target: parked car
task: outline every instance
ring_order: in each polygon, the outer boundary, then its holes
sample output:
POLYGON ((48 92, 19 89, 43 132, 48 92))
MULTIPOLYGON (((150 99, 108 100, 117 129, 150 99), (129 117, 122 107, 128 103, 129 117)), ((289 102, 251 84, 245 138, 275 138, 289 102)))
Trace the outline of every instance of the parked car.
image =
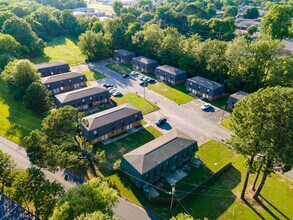
POLYGON ((149 76, 146 80, 147 83, 155 83, 156 82, 155 79, 149 78, 149 76))
POLYGON ((137 76, 138 74, 138 72, 134 71, 133 70, 130 74, 130 76, 137 76))
POLYGON ((120 96, 123 94, 119 91, 117 91, 111 94, 115 97, 120 96))
POLYGON ((139 74, 139 79, 142 80, 143 80, 145 76, 141 74, 140 76, 139 74))
POLYGON ((114 86, 112 84, 104 83, 106 84, 102 84, 105 88, 109 88, 114 86))
POLYGON ((122 78, 126 78, 129 77, 129 74, 124 74, 123 73, 122 78))
POLYGON ((142 86, 147 86, 148 83, 146 81, 140 80, 139 85, 142 86))
POLYGON ((210 103, 206 103, 200 107, 202 111, 203 110, 206 110, 210 108, 211 108, 211 104, 210 103))
POLYGON ((109 91, 111 93, 113 93, 117 91, 117 89, 115 88, 110 88, 109 91))
POLYGON ((161 117, 163 118, 159 118, 156 122, 156 124, 159 128, 160 127, 165 123, 167 122, 167 118, 165 117, 161 117))

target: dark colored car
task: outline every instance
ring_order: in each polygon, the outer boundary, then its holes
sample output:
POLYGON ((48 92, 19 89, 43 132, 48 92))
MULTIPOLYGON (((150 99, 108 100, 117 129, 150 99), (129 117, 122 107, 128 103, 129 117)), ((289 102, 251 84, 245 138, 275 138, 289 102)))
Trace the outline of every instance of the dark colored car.
POLYGON ((159 127, 163 125, 163 124, 167 122, 167 118, 165 117, 163 117, 161 118, 156 121, 156 125, 159 127))
POLYGON ((108 88, 113 87, 113 85, 107 83, 102 85, 105 86, 103 87, 108 88))
POLYGON ((124 74, 123 73, 122 78, 126 78, 129 77, 129 74, 124 74))

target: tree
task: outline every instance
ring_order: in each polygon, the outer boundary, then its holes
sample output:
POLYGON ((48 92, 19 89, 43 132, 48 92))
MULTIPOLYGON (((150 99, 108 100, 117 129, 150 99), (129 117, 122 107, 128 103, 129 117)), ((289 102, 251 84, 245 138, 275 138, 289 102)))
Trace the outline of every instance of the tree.
POLYGON ((225 8, 224 15, 222 16, 227 17, 236 17, 238 13, 238 8, 235 6, 228 6, 225 8))
POLYGON ((89 30, 84 33, 85 34, 80 35, 78 45, 83 53, 83 54, 87 56, 89 60, 96 60, 106 58, 110 56, 111 54, 112 49, 111 40, 110 36, 107 34, 103 35, 103 33, 96 33, 90 30, 89 30))
POLYGON ((50 98, 50 94, 45 86, 39 82, 33 82, 28 88, 24 97, 24 100, 27 107, 37 114, 41 114, 47 111, 51 108, 52 104, 52 102, 50 98))
POLYGON ((69 189, 64 196, 59 199, 54 209, 53 214, 50 220, 61 219, 68 220, 77 218, 78 217, 85 213, 89 214, 98 211, 110 216, 113 214, 112 209, 113 205, 118 201, 118 195, 117 191, 109 187, 108 182, 104 181, 99 178, 94 178, 88 182, 73 188, 69 189))
POLYGON ((228 41, 234 38, 235 36, 235 20, 232 18, 223 18, 225 19, 211 18, 207 23, 209 27, 211 30, 209 34, 209 36, 213 39, 224 40, 228 41))
POLYGON ((1 192, 4 193, 5 186, 6 184, 10 184, 11 186, 12 180, 12 174, 14 173, 15 167, 16 166, 14 162, 8 154, 4 153, 0 150, 0 176, 1 188, 1 192))
POLYGON ((253 93, 239 101, 235 106, 230 124, 234 134, 228 142, 236 151, 245 156, 249 157, 247 174, 244 183, 243 189, 241 194, 241 198, 244 199, 245 192, 248 182, 250 172, 251 173, 255 156, 263 157, 265 160, 264 167, 264 174, 260 185, 254 196, 256 199, 264 184, 268 174, 273 171, 275 165, 278 164, 279 168, 283 171, 292 167, 293 163, 292 159, 293 149, 292 137, 293 133, 291 128, 293 121, 292 114, 291 114, 293 103, 292 88, 273 87, 273 88, 260 89, 258 92, 253 93), (285 109, 282 112, 278 109, 285 109))
POLYGON ((261 27, 261 33, 264 33, 269 35, 274 39, 281 39, 285 38, 290 37, 290 30, 292 27, 292 23, 291 21, 293 16, 292 13, 292 6, 286 5, 273 5, 270 9, 268 14, 263 17, 260 27, 261 27))
POLYGON ((9 88, 11 92, 14 96, 16 98, 21 98, 24 96, 27 89, 32 83, 38 81, 40 77, 37 75, 37 71, 33 64, 28 60, 17 60, 10 62, 5 68, 5 69, 3 73, 4 78, 8 84, 9 88))
POLYGON ((87 214, 83 214, 73 220, 94 220, 92 219, 99 220, 118 220, 118 218, 101 213, 103 212, 98 211, 91 213, 87 214))
POLYGON ((113 19, 108 19, 104 24, 104 29, 106 33, 110 33, 111 35, 112 41, 112 45, 113 49, 125 48, 126 45, 125 40, 125 34, 127 27, 123 22, 121 18, 115 18, 113 19))
POLYGON ((14 16, 5 21, 2 27, 2 32, 6 34, 10 34, 12 36, 22 45, 27 47, 30 53, 30 55, 34 56, 38 55, 42 53, 42 49, 44 46, 43 41, 37 37, 37 36, 32 30, 31 26, 23 19, 14 16))
POLYGON ((257 27, 253 25, 249 27, 248 27, 247 31, 249 35, 253 35, 253 32, 254 34, 257 30, 257 27))
POLYGON ((259 13, 257 8, 255 7, 250 7, 249 9, 248 7, 244 14, 244 18, 250 19, 254 19, 259 17, 259 13))
POLYGON ((69 34, 71 34, 75 36, 78 36, 79 32, 78 31, 78 23, 76 17, 71 13, 73 12, 69 10, 65 10, 61 12, 60 18, 60 22, 63 29, 69 34))
POLYGON ((185 213, 181 213, 179 214, 175 217, 173 217, 169 220, 193 220, 195 219, 191 216, 185 213))
POLYGON ((63 195, 64 191, 62 187, 59 183, 54 182, 50 182, 50 181, 46 179, 44 173, 38 168, 33 167, 26 170, 19 170, 15 177, 14 181, 12 185, 13 190, 12 195, 13 198, 20 203, 25 203, 28 209, 30 210, 28 204, 32 202, 34 206, 35 210, 35 214, 44 218, 46 220, 51 213, 59 197, 63 195))
POLYGON ((17 58, 19 58, 23 55, 24 49, 11 35, 5 34, 1 34, 0 32, 0 71, 2 71, 5 66, 11 61, 12 61, 17 58))
POLYGON ((116 0, 115 0, 112 7, 113 7, 113 9, 116 15, 119 16, 121 15, 121 12, 123 8, 123 5, 120 1, 116 0))

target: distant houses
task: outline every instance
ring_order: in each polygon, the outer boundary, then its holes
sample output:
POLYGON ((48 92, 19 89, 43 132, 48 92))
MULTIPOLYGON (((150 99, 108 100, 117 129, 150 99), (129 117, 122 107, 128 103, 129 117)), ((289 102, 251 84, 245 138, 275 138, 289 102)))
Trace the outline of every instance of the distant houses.
POLYGON ((142 112, 130 104, 124 104, 101 112, 84 117, 84 121, 82 131, 87 140, 92 144, 105 140, 111 137, 127 131, 133 128, 137 127, 141 125, 141 121, 143 118, 142 112))
POLYGON ((70 71, 70 67, 69 67, 68 63, 67 63, 63 61, 59 61, 57 62, 52 62, 37 64, 35 64, 35 66, 37 70, 41 75, 43 77, 65 73, 70 71))
POLYGON ((143 56, 138 56, 140 57, 136 57, 132 58, 132 63, 134 71, 135 70, 141 71, 147 73, 154 72, 156 67, 158 66, 158 62, 154 60, 143 56))
POLYGON ((152 184, 160 183, 164 182, 167 175, 176 171, 180 167, 190 161, 194 154, 198 149, 197 142, 179 130, 175 129, 170 132, 148 143, 124 155, 121 161, 121 167, 129 176, 132 181, 140 188, 144 188, 146 184, 145 182, 152 184))
POLYGON ((76 108, 80 111, 88 110, 90 108, 95 107, 99 105, 109 103, 109 100, 111 96, 110 92, 106 89, 102 87, 98 86, 89 86, 91 87, 80 88, 82 89, 75 90, 60 94, 55 95, 55 102, 58 108, 68 105, 72 106, 76 108))
POLYGON ((229 96, 229 97, 226 103, 228 108, 230 108, 232 110, 237 102, 244 97, 248 95, 248 93, 241 91, 238 92, 233 94, 229 96))
POLYGON ((115 61, 123 63, 131 63, 132 58, 136 57, 135 56, 135 53, 124 49, 117 49, 119 50, 114 50, 113 55, 115 61))
POLYGON ((87 80, 86 76, 82 73, 74 72, 66 72, 68 73, 64 73, 41 78, 41 81, 47 88, 51 93, 56 94, 64 92, 86 86, 86 82, 87 80))
POLYGON ((187 91, 188 91, 198 96, 208 99, 212 101, 216 99, 221 97, 224 94, 225 90, 224 85, 200 76, 196 76, 187 80, 185 84, 187 91))
POLYGON ((186 74, 186 72, 184 71, 168 65, 162 65, 164 66, 160 66, 156 67, 155 71, 156 77, 166 83, 169 83, 175 85, 185 82, 187 77, 186 74))

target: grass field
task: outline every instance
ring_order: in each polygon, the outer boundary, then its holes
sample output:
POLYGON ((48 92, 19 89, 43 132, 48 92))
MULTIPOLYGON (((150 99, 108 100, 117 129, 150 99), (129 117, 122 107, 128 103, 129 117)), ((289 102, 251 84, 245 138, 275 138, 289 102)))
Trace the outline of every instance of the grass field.
POLYGON ((34 63, 40 63, 47 62, 58 61, 62 60, 68 62, 70 66, 75 66, 75 65, 84 63, 86 58, 82 53, 77 45, 77 39, 69 36, 61 36, 53 39, 49 42, 48 42, 46 47, 44 49, 44 54, 43 56, 32 59, 33 64, 34 63))
POLYGON ((9 94, 6 84, 0 76, 0 135, 5 137, 17 143, 20 143, 23 137, 29 134, 34 129, 40 128, 41 121, 43 117, 42 116, 38 116, 34 114, 28 109, 20 101, 16 101, 11 94, 9 94))
POLYGON ((88 81, 93 81, 101 79, 105 77, 105 75, 95 70, 83 70, 85 71, 81 71, 86 75, 88 81))
POLYGON ((112 97, 111 99, 118 105, 129 103, 141 110, 143 114, 146 114, 157 110, 158 108, 155 104, 134 93, 127 93, 120 97, 112 97))
POLYGON ((167 85, 163 83, 158 82, 154 84, 150 84, 146 87, 156 92, 173 101, 178 104, 184 104, 191 101, 195 99, 195 98, 177 89, 167 85))
POLYGON ((91 8, 95 8, 96 10, 108 13, 114 13, 113 7, 111 5, 107 5, 100 3, 92 3, 87 5, 89 6, 87 7, 91 8))
POLYGON ((106 64, 105 67, 107 67, 107 68, 112 70, 122 75, 124 74, 128 74, 132 72, 133 71, 132 68, 131 64, 116 63, 112 63, 110 64, 106 64))
POLYGON ((230 116, 229 118, 227 118, 221 122, 221 125, 225 127, 230 130, 231 130, 230 124, 231 118, 230 116))

